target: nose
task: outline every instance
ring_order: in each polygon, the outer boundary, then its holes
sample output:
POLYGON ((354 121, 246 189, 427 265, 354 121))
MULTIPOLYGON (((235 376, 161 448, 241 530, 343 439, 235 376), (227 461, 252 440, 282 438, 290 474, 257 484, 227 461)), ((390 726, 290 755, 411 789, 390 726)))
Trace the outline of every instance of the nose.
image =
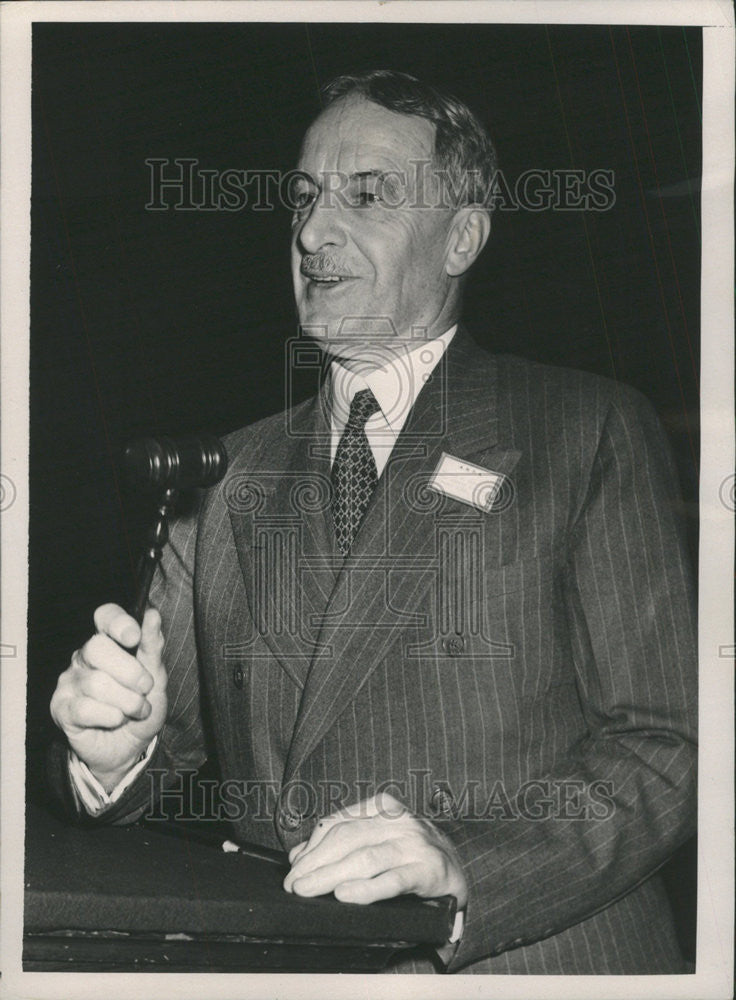
POLYGON ((342 247, 346 242, 346 236, 337 197, 334 192, 323 190, 304 213, 301 221, 296 223, 295 234, 300 250, 305 253, 315 253, 329 246, 342 247))

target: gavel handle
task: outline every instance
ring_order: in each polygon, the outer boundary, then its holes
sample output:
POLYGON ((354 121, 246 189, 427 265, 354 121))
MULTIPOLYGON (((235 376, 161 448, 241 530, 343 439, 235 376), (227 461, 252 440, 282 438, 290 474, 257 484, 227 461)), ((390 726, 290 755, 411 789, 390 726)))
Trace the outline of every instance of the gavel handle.
POLYGON ((161 558, 162 550, 168 539, 168 518, 173 512, 178 493, 177 489, 167 489, 163 494, 157 510, 156 520, 150 530, 148 536, 148 546, 144 554, 139 568, 135 599, 131 613, 140 626, 143 618, 147 606, 150 588, 156 568, 161 558))

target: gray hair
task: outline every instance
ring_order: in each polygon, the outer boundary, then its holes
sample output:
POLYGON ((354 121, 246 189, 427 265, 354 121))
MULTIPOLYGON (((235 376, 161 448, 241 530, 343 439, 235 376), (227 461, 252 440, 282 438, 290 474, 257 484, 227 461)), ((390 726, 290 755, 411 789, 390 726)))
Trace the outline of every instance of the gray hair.
POLYGON ((339 75, 322 89, 323 106, 327 107, 341 98, 356 94, 391 111, 424 118, 436 126, 434 155, 437 168, 445 173, 453 207, 475 204, 491 207, 497 164, 496 152, 489 133, 473 112, 460 100, 429 85, 406 73, 387 70, 374 70, 362 73, 339 75))

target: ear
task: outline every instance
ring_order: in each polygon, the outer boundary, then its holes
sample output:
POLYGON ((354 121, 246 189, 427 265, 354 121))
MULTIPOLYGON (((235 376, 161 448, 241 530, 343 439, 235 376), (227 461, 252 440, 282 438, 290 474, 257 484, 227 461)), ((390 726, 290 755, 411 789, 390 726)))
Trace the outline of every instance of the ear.
POLYGON ((459 276, 465 273, 479 256, 489 237, 491 226, 490 214, 487 209, 471 205, 459 209, 455 214, 450 230, 446 260, 446 273, 451 276, 459 276))

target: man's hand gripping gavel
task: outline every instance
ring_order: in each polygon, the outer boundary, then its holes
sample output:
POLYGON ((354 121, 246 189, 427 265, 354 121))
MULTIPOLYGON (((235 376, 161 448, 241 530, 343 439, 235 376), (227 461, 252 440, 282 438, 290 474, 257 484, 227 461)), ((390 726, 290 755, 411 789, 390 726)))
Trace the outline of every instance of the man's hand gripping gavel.
POLYGON ((134 617, 116 604, 104 604, 94 611, 95 633, 72 657, 70 666, 60 675, 49 707, 54 721, 65 734, 71 747, 109 793, 125 776, 164 725, 167 712, 167 673, 162 658, 164 642, 158 610, 145 608, 153 572, 167 538, 166 517, 179 489, 214 485, 225 474, 227 461, 223 446, 217 439, 209 436, 177 441, 165 438, 140 440, 127 448, 125 458, 127 476, 137 485, 152 485, 165 492, 141 567, 134 617))
POLYGON ((70 667, 60 675, 50 706, 52 718, 65 734, 71 747, 109 793, 137 761, 152 739, 163 727, 167 711, 167 674, 162 659, 164 641, 159 614, 155 609, 147 609, 141 626, 120 607, 114 604, 105 604, 95 610, 94 617, 96 632, 72 657, 70 667))

